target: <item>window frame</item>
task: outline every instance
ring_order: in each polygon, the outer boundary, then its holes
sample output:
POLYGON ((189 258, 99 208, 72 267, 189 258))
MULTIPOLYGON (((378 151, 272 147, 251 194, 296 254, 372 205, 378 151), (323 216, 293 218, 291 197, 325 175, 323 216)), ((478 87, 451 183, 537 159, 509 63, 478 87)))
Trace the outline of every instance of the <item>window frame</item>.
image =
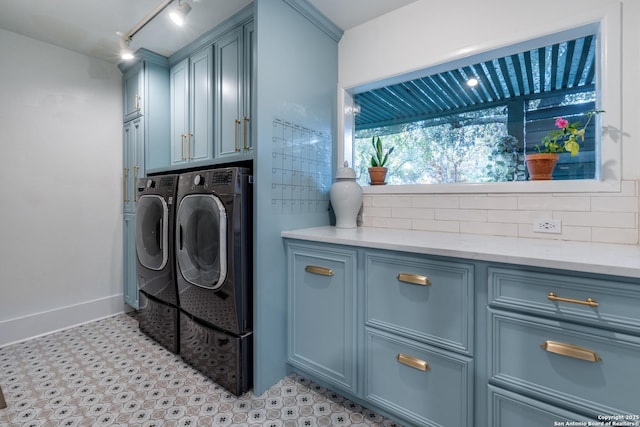
POLYGON ((472 193, 484 193, 617 192, 621 190, 622 173, 621 106, 621 17, 619 9, 613 7, 601 12, 599 17, 589 20, 571 28, 560 28, 553 33, 518 41, 506 46, 467 50, 446 62, 429 67, 422 70, 385 78, 349 88, 338 86, 338 130, 338 145, 337 156, 338 164, 342 165, 346 160, 353 165, 354 111, 353 94, 422 76, 461 67, 471 63, 527 50, 542 43, 547 45, 563 40, 580 37, 590 32, 596 34, 596 50, 599 54, 596 63, 597 82, 596 80, 597 107, 607 113, 594 116, 596 129, 602 129, 602 135, 595 135, 600 148, 596 153, 596 179, 545 181, 527 181, 484 183, 416 184, 377 186, 363 186, 363 193, 368 194, 472 193))

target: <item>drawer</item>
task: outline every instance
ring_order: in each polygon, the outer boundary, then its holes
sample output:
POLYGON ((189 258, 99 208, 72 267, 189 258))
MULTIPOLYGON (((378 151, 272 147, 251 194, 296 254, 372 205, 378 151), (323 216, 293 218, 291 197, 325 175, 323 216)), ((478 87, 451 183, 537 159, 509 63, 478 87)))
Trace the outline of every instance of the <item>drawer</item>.
POLYGON ((577 412, 581 412, 593 417, 603 414, 638 414, 640 407, 638 396, 640 349, 640 338, 554 320, 537 318, 525 315, 489 310, 489 374, 490 382, 548 402, 552 402, 577 412))
POLYGON ((382 408, 403 417, 417 425, 426 426, 471 426, 473 417, 472 404, 473 376, 472 359, 457 354, 427 346, 368 327, 366 331, 365 380, 365 395, 366 399, 382 408), (426 371, 399 362, 399 356, 401 361, 411 364, 413 360, 418 368, 423 362, 429 365, 426 371))
POLYGON ((472 355, 473 315, 474 311, 473 276, 473 266, 468 264, 440 261, 422 257, 396 256, 381 252, 369 251, 366 256, 364 293, 366 324, 430 344, 472 355), (426 279, 428 284, 416 284, 426 279))
POLYGON ((640 331, 640 284, 620 282, 614 280, 592 279, 514 269, 489 268, 489 301, 492 306, 511 309, 539 315, 551 316, 558 319, 572 320, 584 323, 636 333, 640 331), (548 298, 550 293, 563 300, 555 300, 548 298))
POLYGON ((492 386, 488 386, 489 398, 489 427, 510 427, 514 426, 523 427, 555 426, 557 422, 565 422, 569 421, 580 422, 594 421, 593 420, 578 414, 547 404, 492 386))

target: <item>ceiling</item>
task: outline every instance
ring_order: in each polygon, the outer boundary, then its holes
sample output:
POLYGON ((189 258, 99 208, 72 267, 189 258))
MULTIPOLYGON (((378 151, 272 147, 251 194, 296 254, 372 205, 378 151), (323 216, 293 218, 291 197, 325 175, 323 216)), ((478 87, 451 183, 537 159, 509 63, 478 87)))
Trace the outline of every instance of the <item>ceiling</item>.
MULTIPOLYGON (((131 28, 159 5, 161 0, 0 0, 2 11, 0 15, 0 28, 81 53, 116 63, 120 62, 119 53, 119 34, 127 33, 131 28)), ((140 31, 132 40, 130 47, 134 51, 142 47, 165 56, 169 56, 247 5, 252 0, 186 0, 193 6, 185 27, 177 27, 170 22, 165 10, 140 31)), ((417 0, 306 0, 344 31, 417 0)))
POLYGON ((482 62, 408 81, 356 94, 353 101, 361 108, 355 119, 356 130, 369 129, 405 124, 440 117, 452 117, 457 114, 504 105, 509 101, 544 98, 555 103, 554 97, 562 97, 566 94, 593 91, 595 86, 595 41, 592 34, 584 37, 482 62), (477 79, 477 85, 471 88, 466 82, 471 78, 477 79))

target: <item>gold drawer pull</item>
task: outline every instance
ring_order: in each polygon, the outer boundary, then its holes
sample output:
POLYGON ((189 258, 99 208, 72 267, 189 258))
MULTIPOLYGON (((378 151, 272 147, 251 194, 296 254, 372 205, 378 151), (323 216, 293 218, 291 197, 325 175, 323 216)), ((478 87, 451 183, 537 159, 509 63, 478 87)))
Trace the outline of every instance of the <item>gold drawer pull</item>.
POLYGON ((599 304, 593 299, 588 297, 585 301, 573 299, 559 297, 553 292, 549 292, 548 297, 549 300, 554 301, 558 301, 572 303, 576 304, 587 305, 591 307, 598 307, 599 304))
POLYGON ((545 341, 541 346, 541 348, 549 352, 565 356, 588 361, 593 362, 597 362, 602 360, 594 351, 581 347, 565 343, 554 341, 545 341))
POLYGON ((305 271, 314 274, 326 276, 333 276, 334 274, 333 270, 325 267, 316 266, 310 265, 305 266, 305 271))
POLYGON ((429 371, 430 369, 428 363, 415 357, 400 353, 399 353, 396 358, 398 362, 413 368, 423 371, 429 371))
POLYGON ((428 277, 420 275, 407 273, 400 273, 397 277, 398 281, 419 285, 425 286, 432 285, 428 277))

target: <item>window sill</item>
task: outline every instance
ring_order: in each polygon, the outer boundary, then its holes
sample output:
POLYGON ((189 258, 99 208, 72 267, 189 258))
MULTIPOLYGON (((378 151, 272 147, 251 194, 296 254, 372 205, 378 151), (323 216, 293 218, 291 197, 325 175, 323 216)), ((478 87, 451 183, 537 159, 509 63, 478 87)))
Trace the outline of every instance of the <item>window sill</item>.
POLYGON ((588 193, 621 192, 621 184, 620 180, 563 180, 561 181, 534 181, 512 182, 467 184, 460 183, 444 184, 390 185, 372 186, 368 185, 362 186, 364 194, 455 194, 466 193, 475 194, 498 193, 588 193))

